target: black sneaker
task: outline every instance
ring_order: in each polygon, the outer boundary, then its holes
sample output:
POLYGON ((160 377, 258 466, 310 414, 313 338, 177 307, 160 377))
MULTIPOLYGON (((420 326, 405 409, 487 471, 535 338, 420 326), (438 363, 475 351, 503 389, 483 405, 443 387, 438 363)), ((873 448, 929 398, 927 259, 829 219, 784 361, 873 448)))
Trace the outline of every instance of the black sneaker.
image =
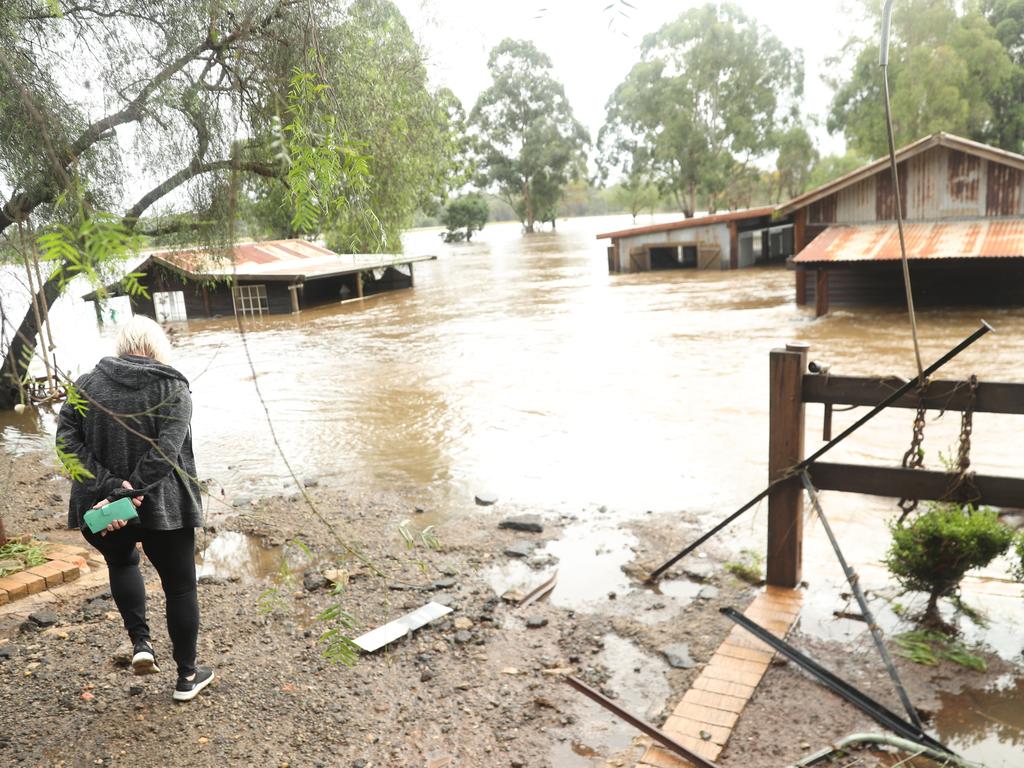
POLYGON ((148 640, 140 640, 134 644, 131 666, 135 675, 145 675, 158 673, 160 671, 155 659, 153 648, 148 640))
POLYGON ((195 673, 189 678, 179 676, 175 690, 172 696, 175 701, 188 701, 192 699, 215 678, 213 670, 203 667, 197 667, 195 673))

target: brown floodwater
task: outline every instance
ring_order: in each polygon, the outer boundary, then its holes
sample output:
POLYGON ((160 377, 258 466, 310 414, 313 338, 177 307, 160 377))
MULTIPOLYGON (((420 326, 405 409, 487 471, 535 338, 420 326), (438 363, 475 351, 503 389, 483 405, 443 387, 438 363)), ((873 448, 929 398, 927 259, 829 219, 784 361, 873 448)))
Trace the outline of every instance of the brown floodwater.
MULTIPOLYGON (((362 490, 401 491, 436 516, 472 509, 474 493, 497 494, 500 506, 574 517, 583 528, 547 547, 560 561, 559 585, 550 599, 582 608, 611 589, 629 589, 618 567, 632 555, 619 539, 596 551, 589 539, 647 511, 685 511, 715 521, 761 489, 767 480, 768 351, 794 340, 810 343, 810 358, 830 363, 833 374, 914 374, 913 352, 905 313, 893 308, 839 309, 821 320, 793 303, 794 275, 784 269, 608 275, 601 232, 629 226, 628 216, 560 222, 559 232, 522 236, 516 224, 491 224, 470 244, 444 245, 434 230, 413 231, 404 238, 406 253, 438 255, 438 260, 416 265, 414 289, 249 324, 244 346, 231 318, 190 322, 175 326, 176 365, 193 381, 195 446, 201 475, 224 487, 227 495, 278 493, 291 481, 268 429, 246 353, 246 346, 281 446, 298 476, 362 490), (574 578, 570 570, 595 552, 607 562, 608 579, 574 578)), ((997 328, 942 371, 941 377, 1024 381, 1024 309, 959 308, 919 312, 923 359, 928 363, 978 327, 981 317, 997 328)), ((884 526, 896 507, 889 501, 826 492, 822 500, 846 552, 869 588, 883 585, 884 526)), ((1004 582, 1007 563, 1000 560, 968 584, 967 597, 996 618, 988 630, 968 628, 968 639, 986 641, 1005 658, 1021 663, 1021 588, 1004 582)), ((804 631, 866 645, 861 624, 838 625, 831 617, 843 577, 818 528, 810 526, 805 571, 814 593, 803 620, 804 631)), ((971 456, 978 472, 1024 476, 1023 417, 976 415, 971 456)), ((897 464, 910 439, 912 411, 885 412, 829 455, 835 460, 897 464)), ((112 348, 113 329, 96 330, 88 306, 67 306, 57 318, 62 366, 83 371, 112 348)), ((8 451, 48 449, 53 416, 1 414, 0 438, 8 451)), ((937 468, 956 450, 959 414, 931 415, 925 433, 926 466, 937 468)), ((729 545, 762 547, 766 509, 762 506, 733 525, 729 545)), ((821 406, 807 407, 807 449, 821 445, 821 406)), ((864 411, 835 413, 835 434, 864 411)), ((516 574, 496 573, 491 581, 508 582, 516 574)))

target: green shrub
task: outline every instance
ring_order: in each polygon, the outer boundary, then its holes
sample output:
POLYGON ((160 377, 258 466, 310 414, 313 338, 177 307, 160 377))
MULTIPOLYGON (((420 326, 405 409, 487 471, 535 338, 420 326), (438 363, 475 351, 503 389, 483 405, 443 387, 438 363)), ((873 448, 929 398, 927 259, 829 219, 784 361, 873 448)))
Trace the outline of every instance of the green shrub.
POLYGON ((36 542, 23 543, 19 541, 12 540, 0 547, 0 562, 7 561, 16 561, 20 563, 20 567, 6 568, 0 568, 0 577, 25 569, 44 564, 46 560, 43 545, 36 542))
POLYGON ((1014 547, 1015 551, 1013 561, 1013 574, 1016 579, 1020 581, 1024 581, 1024 531, 1022 531, 1017 538, 1014 547))
POLYGON ((450 201, 442 212, 441 219, 447 230, 442 236, 446 242, 453 242, 470 241, 474 232, 482 229, 488 220, 489 210, 486 201, 478 194, 469 194, 450 201))
POLYGON ((725 570, 737 578, 752 585, 758 585, 763 579, 763 556, 757 551, 750 549, 744 549, 740 554, 740 560, 729 562, 724 565, 725 570))
POLYGON ((929 593, 929 601, 923 617, 925 625, 940 627, 942 623, 938 609, 938 600, 955 594, 963 577, 969 570, 984 566, 1008 550, 1014 537, 1013 532, 999 521, 995 512, 989 509, 976 510, 971 506, 948 503, 935 503, 909 523, 891 525, 892 540, 885 562, 891 572, 904 589, 929 593))

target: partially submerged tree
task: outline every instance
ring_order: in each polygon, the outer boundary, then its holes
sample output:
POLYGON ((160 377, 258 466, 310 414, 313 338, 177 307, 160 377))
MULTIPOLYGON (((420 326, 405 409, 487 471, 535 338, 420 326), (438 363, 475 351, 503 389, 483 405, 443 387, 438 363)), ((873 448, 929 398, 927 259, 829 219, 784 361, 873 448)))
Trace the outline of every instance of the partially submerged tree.
POLYGON ((584 148, 588 140, 586 131, 574 117, 562 86, 551 74, 551 59, 529 42, 506 39, 492 50, 487 65, 494 83, 479 96, 468 121, 478 137, 480 166, 483 186, 494 188, 515 210, 527 232, 533 232, 537 221, 552 221, 565 184, 583 172, 584 148))
POLYGON ((796 101, 802 92, 803 70, 801 56, 788 50, 775 36, 731 3, 693 8, 642 40, 641 59, 612 94, 607 105, 607 119, 598 141, 611 163, 647 173, 667 195, 671 195, 687 217, 693 216, 701 196, 709 211, 715 211, 737 170, 774 149, 777 133, 793 115, 796 101))
POLYGON ((445 242, 451 242, 470 241, 474 232, 482 229, 488 220, 489 210, 487 203, 479 194, 469 194, 452 200, 447 204, 442 214, 442 223, 447 227, 444 236, 445 242))
POLYGON ((892 541, 885 562, 890 571, 905 589, 928 593, 928 602, 922 618, 924 624, 936 628, 944 628, 937 602, 942 598, 956 596, 961 581, 968 571, 984 566, 1007 551, 1014 538, 1013 532, 999 521, 996 513, 989 509, 978 509, 953 503, 934 503, 924 512, 905 524, 894 523, 891 527, 892 541))

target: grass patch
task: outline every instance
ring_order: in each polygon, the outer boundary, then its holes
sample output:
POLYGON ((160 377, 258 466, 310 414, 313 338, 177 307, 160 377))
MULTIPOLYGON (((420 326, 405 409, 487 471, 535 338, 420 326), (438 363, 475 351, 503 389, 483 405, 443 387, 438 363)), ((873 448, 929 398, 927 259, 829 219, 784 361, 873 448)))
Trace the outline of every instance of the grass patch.
POLYGON ((759 584, 763 579, 763 556, 760 552, 750 549, 743 549, 738 560, 724 563, 725 570, 740 580, 753 585, 759 584))
POLYGON ((7 561, 19 561, 18 567, 0 568, 0 578, 22 570, 40 565, 46 562, 44 545, 37 542, 24 543, 17 541, 9 541, 0 548, 0 562, 7 561))
POLYGON ((984 659, 974 654, 963 644, 938 632, 927 630, 916 630, 893 636, 892 640, 898 647, 897 653, 919 664, 930 666, 937 666, 940 660, 947 660, 976 671, 984 672, 988 669, 984 659))

